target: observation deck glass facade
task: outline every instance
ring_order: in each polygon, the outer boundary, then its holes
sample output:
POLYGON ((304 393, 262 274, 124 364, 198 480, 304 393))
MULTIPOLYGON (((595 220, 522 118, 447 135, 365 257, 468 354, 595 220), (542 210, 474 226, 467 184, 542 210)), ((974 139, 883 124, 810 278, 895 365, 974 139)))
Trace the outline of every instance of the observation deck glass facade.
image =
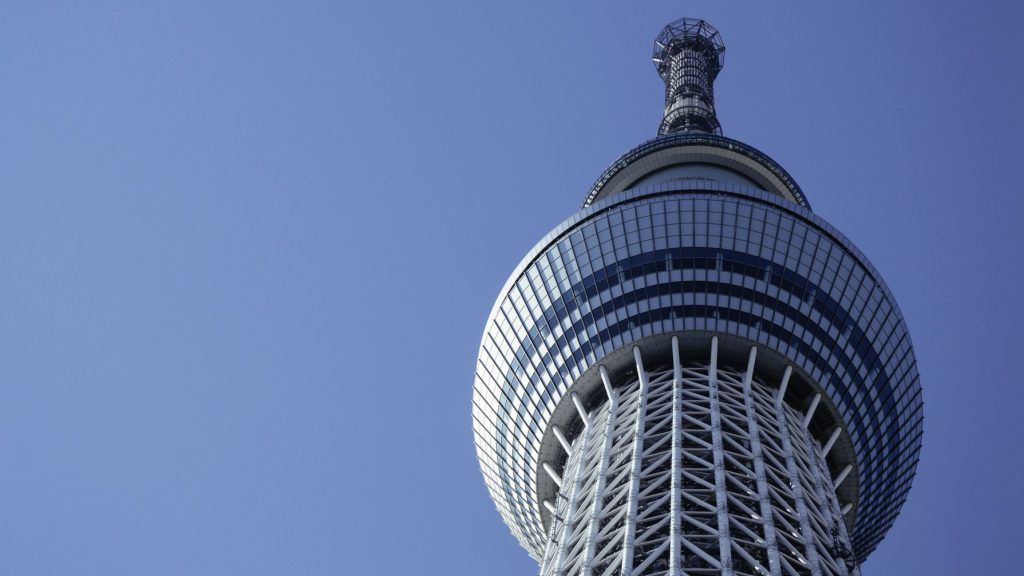
POLYGON ((861 560, 878 544, 906 499, 920 450, 922 406, 917 369, 905 323, 886 285, 864 256, 844 237, 808 209, 764 191, 711 181, 676 181, 628 191, 597 201, 561 224, 534 248, 509 279, 489 318, 480 349, 474 392, 474 427, 477 449, 486 483, 504 519, 527 550, 538 560, 543 556, 546 512, 537 500, 547 478, 540 472, 542 447, 555 409, 576 382, 610 353, 660 334, 704 332, 733 336, 781 354, 823 395, 841 422, 855 457, 856 499, 850 545, 861 560))

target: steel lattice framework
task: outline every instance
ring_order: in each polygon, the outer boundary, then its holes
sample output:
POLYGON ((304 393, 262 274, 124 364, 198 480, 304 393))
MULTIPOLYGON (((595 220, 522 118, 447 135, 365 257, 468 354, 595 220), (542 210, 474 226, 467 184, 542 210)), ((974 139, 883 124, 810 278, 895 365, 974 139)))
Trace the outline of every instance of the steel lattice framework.
POLYGON ((878 272, 850 240, 814 213, 796 181, 766 154, 721 134, 713 103, 713 81, 721 69, 724 48, 719 32, 702 20, 682 19, 667 26, 656 41, 654 60, 666 86, 666 106, 658 137, 623 154, 597 179, 580 210, 557 226, 526 255, 504 286, 488 318, 480 348, 473 392, 473 430, 483 477, 499 512, 516 538, 541 565, 541 576, 742 575, 859 575, 859 565, 880 542, 900 511, 915 475, 923 430, 923 402, 912 342, 897 303, 878 272))
POLYGON ((666 26, 655 40, 653 59, 657 70, 665 83, 665 113, 659 129, 659 135, 675 132, 699 131, 721 135, 721 128, 715 112, 713 82, 724 64, 723 55, 725 47, 717 30, 704 20, 684 18, 666 26))
POLYGON ((595 410, 587 411, 578 395, 572 398, 585 428, 571 445, 559 430, 560 443, 569 456, 561 476, 549 465, 546 470, 561 488, 558 504, 543 502, 553 517, 542 563, 541 576, 638 574, 674 576, 697 574, 846 575, 859 573, 845 562, 850 557, 845 523, 833 488, 847 479, 850 469, 831 479, 824 459, 836 440, 821 447, 806 428, 810 417, 783 402, 792 371, 789 367, 775 389, 755 377, 756 346, 752 348, 744 372, 719 365, 716 338, 711 339, 709 359, 683 363, 676 337, 672 339, 672 365, 647 371, 640 348, 634 346, 635 376, 616 386, 603 366, 600 371, 606 398, 595 410))

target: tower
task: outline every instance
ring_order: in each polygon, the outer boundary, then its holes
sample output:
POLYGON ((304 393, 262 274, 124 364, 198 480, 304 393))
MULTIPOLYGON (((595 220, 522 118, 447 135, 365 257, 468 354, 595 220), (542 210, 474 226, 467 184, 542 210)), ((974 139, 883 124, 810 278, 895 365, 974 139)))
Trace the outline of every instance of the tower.
POLYGON ((684 19, 668 24, 656 39, 653 61, 665 84, 665 111, 657 136, 622 155, 596 181, 579 211, 552 230, 523 259, 504 286, 487 321, 478 357, 472 407, 475 442, 483 476, 496 506, 517 539, 540 564, 540 575, 676 575, 691 574, 852 575, 885 535, 907 496, 920 452, 923 416, 920 384, 908 331, 893 297, 876 270, 850 241, 812 211, 800 187, 782 167, 754 147, 723 136, 714 105, 713 81, 723 65, 724 45, 717 30, 702 20, 684 19))

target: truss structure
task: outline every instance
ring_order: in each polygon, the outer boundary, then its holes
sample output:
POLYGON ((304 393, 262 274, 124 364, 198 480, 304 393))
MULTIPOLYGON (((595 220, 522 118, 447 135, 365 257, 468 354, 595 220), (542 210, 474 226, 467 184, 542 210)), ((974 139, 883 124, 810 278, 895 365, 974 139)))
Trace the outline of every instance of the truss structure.
POLYGON ((703 132, 721 135, 721 128, 715 112, 713 82, 724 64, 723 55, 725 48, 718 31, 704 20, 683 18, 666 26, 655 40, 653 61, 666 86, 664 116, 659 129, 659 136, 675 132, 703 132))
POLYGON ((560 430, 555 432, 569 456, 561 472, 546 462, 544 468, 560 487, 556 503, 544 501, 552 516, 540 574, 544 576, 594 576, 769 575, 856 576, 860 573, 850 559, 848 537, 835 491, 850 470, 831 478, 824 458, 831 446, 820 447, 806 428, 813 406, 806 415, 782 402, 792 369, 787 369, 776 389, 761 381, 754 372, 757 349, 752 347, 746 371, 718 365, 717 338, 711 340, 710 357, 694 362, 680 358, 678 342, 674 337, 672 365, 647 371, 640 349, 634 346, 635 373, 625 381, 613 382, 603 365, 601 375, 607 397, 594 410, 587 410, 578 396, 570 395, 584 425, 571 444, 560 430))

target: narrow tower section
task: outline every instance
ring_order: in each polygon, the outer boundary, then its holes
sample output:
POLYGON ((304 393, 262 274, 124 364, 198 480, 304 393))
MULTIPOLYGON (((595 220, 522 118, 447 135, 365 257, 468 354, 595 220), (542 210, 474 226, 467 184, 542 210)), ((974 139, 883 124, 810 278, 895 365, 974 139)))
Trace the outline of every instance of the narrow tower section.
POLYGON ((723 56, 725 48, 718 31, 704 20, 683 18, 666 26, 655 40, 653 60, 657 70, 665 84, 665 104, 664 115, 659 128, 658 136, 679 132, 701 132, 721 135, 722 131, 715 112, 713 83, 724 63, 723 56))

